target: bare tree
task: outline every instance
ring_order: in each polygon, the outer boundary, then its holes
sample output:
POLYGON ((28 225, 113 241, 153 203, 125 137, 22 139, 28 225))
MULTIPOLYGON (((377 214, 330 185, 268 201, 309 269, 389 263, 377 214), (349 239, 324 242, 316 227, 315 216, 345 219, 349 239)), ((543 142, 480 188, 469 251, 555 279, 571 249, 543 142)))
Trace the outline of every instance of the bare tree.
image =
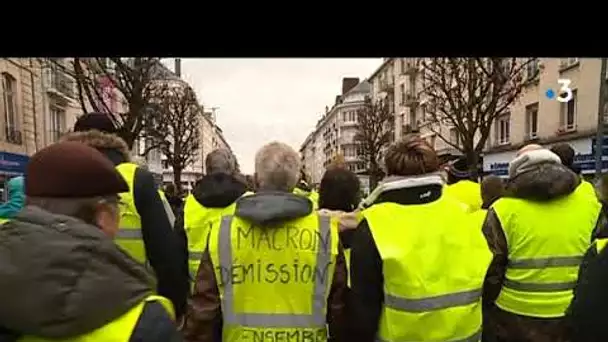
POLYGON ((143 122, 153 95, 149 88, 150 84, 157 79, 175 78, 160 62, 159 58, 144 58, 140 57, 132 58, 83 58, 75 57, 69 66, 58 59, 49 59, 51 67, 60 68, 76 80, 77 97, 83 111, 107 112, 119 130, 118 134, 122 137, 131 149, 143 128, 143 122), (128 106, 128 112, 119 112, 119 107, 112 104, 124 100, 128 106))
POLYGON ((422 78, 422 90, 416 95, 417 99, 423 98, 427 103, 425 121, 430 124, 427 126, 449 145, 461 151, 466 158, 471 171, 476 173, 480 155, 489 136, 493 122, 502 115, 507 113, 511 105, 519 98, 529 81, 535 80, 538 75, 537 59, 531 58, 525 59, 511 58, 430 58, 417 61, 421 66, 422 78), (450 136, 440 129, 441 126, 454 127, 459 138, 454 141, 450 136))
POLYGON ((367 168, 367 172, 370 178, 370 188, 374 188, 380 180, 382 176, 382 171, 380 167, 378 158, 383 148, 390 143, 393 133, 390 128, 392 126, 394 118, 389 106, 389 102, 385 100, 380 100, 373 102, 368 96, 362 108, 357 111, 358 121, 357 132, 355 136, 355 141, 357 141, 365 163, 367 168))
POLYGON ((174 182, 179 191, 181 191, 181 176, 184 169, 195 161, 199 150, 200 136, 199 124, 202 117, 202 109, 197 100, 194 90, 185 83, 160 82, 152 88, 156 99, 146 120, 144 132, 152 140, 152 144, 148 146, 144 154, 154 148, 158 148, 166 157, 169 164, 173 168, 174 182))

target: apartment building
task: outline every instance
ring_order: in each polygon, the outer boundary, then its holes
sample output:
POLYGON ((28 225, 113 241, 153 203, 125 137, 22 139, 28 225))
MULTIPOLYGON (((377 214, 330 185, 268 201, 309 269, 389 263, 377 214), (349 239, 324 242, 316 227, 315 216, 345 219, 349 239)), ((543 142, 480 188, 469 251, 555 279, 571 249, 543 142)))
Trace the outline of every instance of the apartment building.
POLYGON ((392 128, 394 140, 399 139, 408 133, 417 132, 431 144, 442 158, 448 159, 461 153, 439 137, 440 135, 457 144, 458 137, 455 130, 449 127, 435 124, 431 126, 426 117, 426 100, 419 95, 422 89, 423 71, 418 58, 385 58, 382 64, 369 78, 372 88, 372 98, 377 101, 381 99, 389 102, 389 108, 394 114, 394 120, 392 128))
MULTIPOLYGON (((537 143, 549 146, 558 142, 565 142, 571 145, 576 152, 575 162, 582 170, 583 174, 594 174, 594 154, 595 136, 597 125, 600 79, 605 81, 607 77, 601 77, 601 60, 590 58, 540 58, 530 64, 527 71, 528 83, 523 95, 512 107, 509 112, 500 118, 494 123, 483 158, 484 171, 505 176, 508 171, 508 162, 514 158, 517 149, 528 143, 537 143), (572 91, 572 99, 565 103, 557 100, 563 85, 557 81, 561 79, 570 80, 569 87, 572 91), (546 93, 550 88, 557 96, 549 98, 546 93), (539 73, 537 77, 532 77, 537 69, 539 73)), ((603 150, 603 165, 604 172, 608 171, 608 150, 603 150)))
POLYGON ((210 111, 205 111, 203 117, 200 123, 201 127, 201 141, 200 145, 201 165, 202 172, 206 169, 205 158, 211 152, 216 149, 225 149, 233 153, 231 148, 224 136, 221 128, 216 124, 215 110, 210 111))
POLYGON ((366 80, 359 82, 359 78, 344 78, 342 82, 342 90, 341 95, 336 96, 336 100, 331 109, 327 107, 323 117, 318 121, 315 129, 305 140, 300 149, 301 156, 305 171, 310 177, 313 184, 319 183, 326 168, 335 158, 338 154, 342 156, 347 167, 358 175, 365 190, 369 187, 368 177, 365 175, 366 167, 361 157, 361 152, 355 139, 358 122, 357 111, 364 105, 365 97, 370 96, 371 88, 370 83, 366 80))
POLYGON ((0 65, 0 185, 6 179, 11 176, 23 174, 29 157, 44 146, 44 124, 41 119, 44 113, 42 88, 40 72, 41 68, 38 60, 34 58, 0 58, 0 65))
POLYGON ((44 128, 43 134, 44 138, 44 145, 48 145, 57 142, 65 132, 69 131, 73 126, 78 116, 82 114, 82 110, 80 104, 77 100, 76 81, 65 71, 71 69, 72 58, 49 58, 42 61, 41 80, 43 91, 42 97, 43 107, 43 115, 41 115, 44 128))

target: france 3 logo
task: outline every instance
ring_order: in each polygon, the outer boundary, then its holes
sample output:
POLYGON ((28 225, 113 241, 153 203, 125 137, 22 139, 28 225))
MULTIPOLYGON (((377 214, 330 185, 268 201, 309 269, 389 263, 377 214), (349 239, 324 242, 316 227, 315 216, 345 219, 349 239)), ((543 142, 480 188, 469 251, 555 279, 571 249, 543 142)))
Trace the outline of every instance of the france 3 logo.
POLYGON ((573 89, 570 87, 571 83, 571 79, 558 79, 557 83, 561 85, 557 97, 556 92, 552 89, 548 89, 545 94, 548 99, 555 99, 559 102, 566 103, 573 99, 573 89))

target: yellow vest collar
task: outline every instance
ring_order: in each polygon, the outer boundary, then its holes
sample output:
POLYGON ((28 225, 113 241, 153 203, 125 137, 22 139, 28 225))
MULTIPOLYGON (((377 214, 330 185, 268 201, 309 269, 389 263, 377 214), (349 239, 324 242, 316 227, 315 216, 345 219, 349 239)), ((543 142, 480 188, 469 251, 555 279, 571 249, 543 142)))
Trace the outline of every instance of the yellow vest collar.
POLYGON ((439 173, 432 173, 428 174, 424 174, 419 176, 409 176, 405 177, 401 176, 389 176, 373 190, 371 194, 361 203, 360 208, 365 208, 372 205, 382 193, 389 191, 401 189, 418 187, 432 185, 444 185, 445 183, 443 179, 439 173))

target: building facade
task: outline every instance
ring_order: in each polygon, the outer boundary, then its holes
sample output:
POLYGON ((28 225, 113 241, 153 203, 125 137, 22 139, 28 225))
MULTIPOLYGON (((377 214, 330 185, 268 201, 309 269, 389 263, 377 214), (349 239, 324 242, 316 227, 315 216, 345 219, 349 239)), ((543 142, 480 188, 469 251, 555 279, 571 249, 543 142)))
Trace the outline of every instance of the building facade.
MULTIPOLYGON (((584 174, 593 174, 595 161, 595 137, 597 126, 600 85, 600 79, 606 82, 606 75, 601 77, 601 60, 596 58, 540 58, 531 64, 527 73, 532 76, 535 70, 539 71, 538 76, 529 80, 523 95, 511 108, 509 112, 494 122, 483 157, 483 170, 503 176, 507 175, 508 162, 514 158, 517 149, 528 143, 536 143, 549 146, 559 142, 565 142, 571 145, 576 153, 575 164, 579 166, 584 174), (569 80, 568 88, 572 90, 572 99, 567 102, 561 102, 556 99, 564 86, 557 80, 569 80), (557 95, 550 98, 546 93, 550 89, 557 95)), ((603 172, 608 171, 608 142, 603 142, 603 172)))
POLYGON ((4 182, 10 177, 23 174, 30 156, 45 146, 45 128, 43 120, 45 109, 43 103, 43 86, 41 82, 41 63, 35 58, 0 58, 0 65, 0 186, 2 190, 4 182))
POLYGON ((344 78, 342 84, 342 93, 336 97, 336 101, 331 108, 327 108, 322 118, 318 121, 314 131, 309 134, 300 148, 300 152, 304 169, 313 184, 318 185, 320 182, 326 167, 339 155, 347 167, 358 175, 362 183, 363 188, 367 190, 369 181, 366 173, 366 166, 361 156, 362 154, 355 137, 358 130, 358 112, 364 104, 365 98, 370 95, 371 89, 370 84, 366 80, 359 82, 359 78, 344 78))
MULTIPOLYGON (((597 124, 600 80, 600 59, 569 57, 571 58, 538 58, 528 65, 524 73, 527 81, 523 94, 511 107, 508 112, 493 123, 490 134, 483 153, 483 171, 506 176, 508 163, 514 156, 517 149, 528 143, 534 142, 549 146, 557 142, 566 142, 573 146, 577 154, 576 161, 584 173, 593 173, 595 135, 597 124), (572 90, 572 100, 566 103, 559 102, 556 96, 549 98, 545 93, 550 88, 557 94, 562 93, 560 79, 569 80, 569 86, 572 90)), ((410 132, 419 132, 435 149, 442 158, 449 159, 462 153, 444 141, 441 136, 454 144, 459 145, 457 132, 454 127, 444 124, 431 126, 426 117, 426 104, 422 89, 423 69, 418 58, 385 58, 381 66, 368 78, 372 86, 372 98, 392 100, 395 115, 394 136, 396 140, 410 132)))

